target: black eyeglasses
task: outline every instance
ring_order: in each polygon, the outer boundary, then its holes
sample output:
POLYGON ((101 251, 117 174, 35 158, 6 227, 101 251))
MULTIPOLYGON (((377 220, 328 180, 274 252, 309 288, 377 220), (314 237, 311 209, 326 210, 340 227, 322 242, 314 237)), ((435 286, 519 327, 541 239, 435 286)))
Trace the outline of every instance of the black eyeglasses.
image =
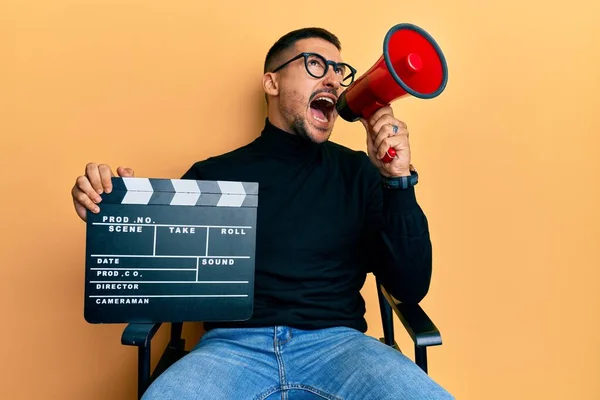
POLYGON ((338 63, 330 60, 326 60, 321 54, 305 52, 299 54, 273 70, 272 72, 276 72, 283 68, 292 62, 301 58, 304 58, 304 63, 307 73, 317 79, 324 77, 327 73, 330 65, 334 69, 335 73, 341 77, 340 81, 341 86, 346 87, 353 83, 357 71, 351 65, 344 63, 338 63))

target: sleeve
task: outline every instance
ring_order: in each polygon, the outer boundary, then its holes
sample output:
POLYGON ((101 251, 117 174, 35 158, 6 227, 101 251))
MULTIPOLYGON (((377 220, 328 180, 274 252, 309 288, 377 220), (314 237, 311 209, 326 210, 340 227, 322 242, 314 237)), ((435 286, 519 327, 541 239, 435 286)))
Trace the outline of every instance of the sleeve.
POLYGON ((432 270, 432 249, 427 218, 417 201, 414 186, 406 189, 391 189, 383 187, 381 177, 377 171, 370 180, 367 211, 367 249, 366 254, 370 268, 380 283, 398 300, 404 303, 418 303, 425 297, 429 289, 432 270))

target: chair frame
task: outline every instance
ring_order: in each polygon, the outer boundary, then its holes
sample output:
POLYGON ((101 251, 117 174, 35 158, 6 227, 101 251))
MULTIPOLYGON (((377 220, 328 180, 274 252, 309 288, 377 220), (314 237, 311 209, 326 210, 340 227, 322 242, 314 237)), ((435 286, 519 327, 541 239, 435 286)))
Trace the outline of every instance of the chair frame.
MULTIPOLYGON (((419 304, 404 304, 398 301, 377 281, 377 289, 384 336, 380 341, 400 351, 394 337, 393 314, 398 317, 414 343, 414 352, 415 362, 424 372, 428 374, 427 348, 431 346, 437 346, 442 344, 441 334, 439 330, 419 304)), ((183 323, 171 322, 170 339, 158 362, 157 366, 151 372, 151 345, 152 339, 163 323, 129 323, 122 332, 121 345, 138 346, 138 369, 137 398, 140 399, 151 383, 163 372, 175 362, 186 354, 185 341, 182 337, 183 323)))

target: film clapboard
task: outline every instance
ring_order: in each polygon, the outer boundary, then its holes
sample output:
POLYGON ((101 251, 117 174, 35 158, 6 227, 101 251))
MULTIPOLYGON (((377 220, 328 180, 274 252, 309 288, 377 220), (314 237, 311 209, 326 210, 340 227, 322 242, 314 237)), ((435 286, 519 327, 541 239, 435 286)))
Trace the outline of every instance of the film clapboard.
POLYGON ((88 323, 142 323, 204 321, 238 321, 250 318, 253 310, 256 230, 258 198, 258 182, 210 181, 124 177, 112 177, 113 191, 101 195, 99 214, 88 213, 86 229, 85 295, 84 316, 88 323))

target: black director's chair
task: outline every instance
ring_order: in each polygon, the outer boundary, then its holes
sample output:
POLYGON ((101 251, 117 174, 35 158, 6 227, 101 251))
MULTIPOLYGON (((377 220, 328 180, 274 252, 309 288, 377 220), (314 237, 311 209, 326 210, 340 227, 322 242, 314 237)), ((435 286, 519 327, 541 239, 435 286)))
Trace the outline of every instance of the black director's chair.
MULTIPOLYGON (((398 316, 414 343, 415 363, 427 373, 427 346, 442 345, 440 332, 425 312, 418 304, 414 305, 403 304, 394 299, 378 282, 377 288, 384 335, 380 340, 386 344, 400 351, 394 339, 393 312, 398 316)), ((160 327, 161 323, 153 324, 143 324, 129 323, 123 332, 121 341, 123 345, 138 346, 138 398, 140 398, 151 383, 163 372, 174 363, 188 353, 185 349, 185 340, 181 338, 183 323, 171 323, 170 339, 155 369, 151 372, 151 340, 160 327)))

